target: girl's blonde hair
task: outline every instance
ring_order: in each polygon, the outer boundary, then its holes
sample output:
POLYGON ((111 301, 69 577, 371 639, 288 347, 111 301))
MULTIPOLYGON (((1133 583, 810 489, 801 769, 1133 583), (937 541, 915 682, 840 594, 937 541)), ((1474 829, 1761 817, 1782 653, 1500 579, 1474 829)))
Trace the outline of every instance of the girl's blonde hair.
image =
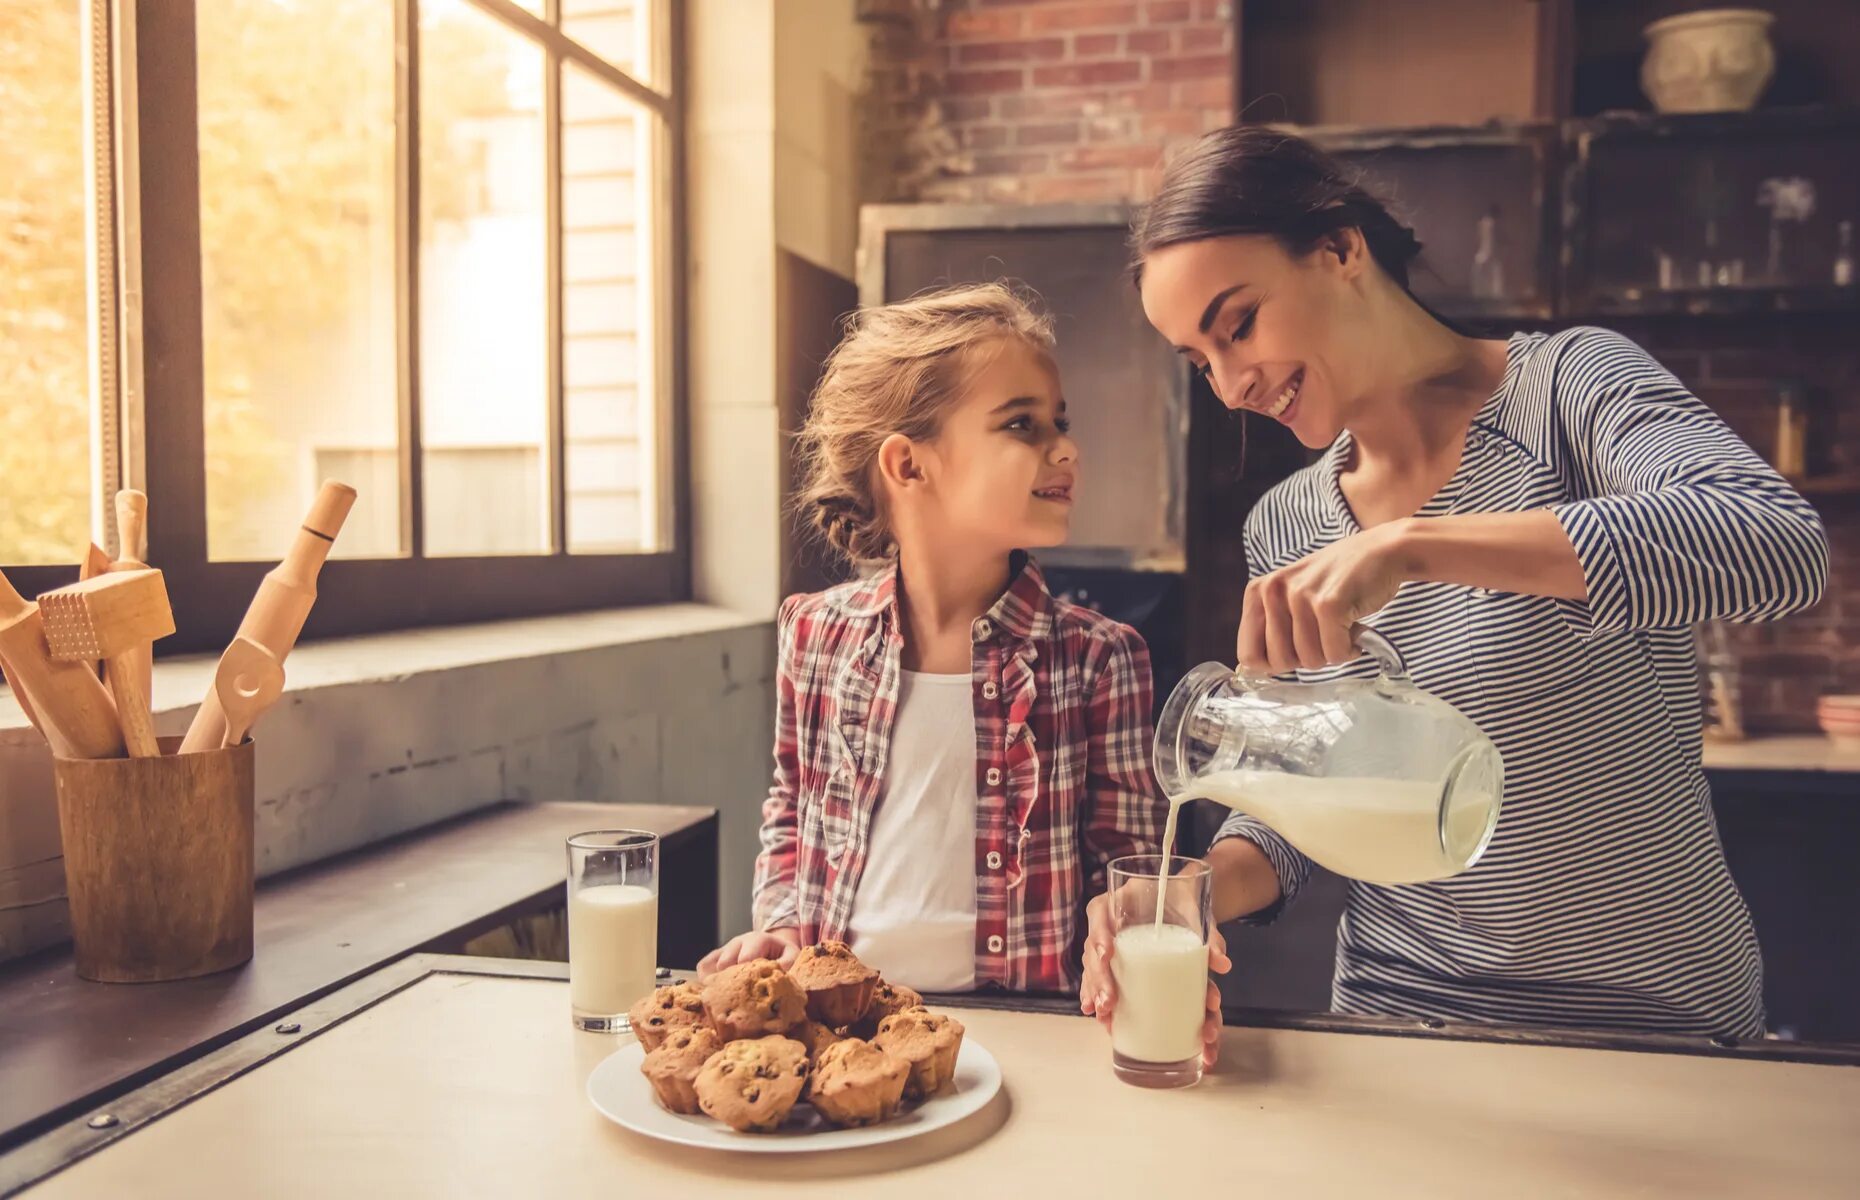
POLYGON ((1055 346, 1051 321, 1039 308, 1037 298, 1000 283, 952 287, 915 296, 909 300, 859 311, 847 321, 845 336, 827 360, 798 441, 800 483, 794 504, 831 547, 855 563, 886 559, 893 550, 893 537, 880 500, 875 471, 879 447, 893 433, 919 441, 935 436, 948 409, 989 356, 979 351, 1012 338, 1050 356, 1055 346))

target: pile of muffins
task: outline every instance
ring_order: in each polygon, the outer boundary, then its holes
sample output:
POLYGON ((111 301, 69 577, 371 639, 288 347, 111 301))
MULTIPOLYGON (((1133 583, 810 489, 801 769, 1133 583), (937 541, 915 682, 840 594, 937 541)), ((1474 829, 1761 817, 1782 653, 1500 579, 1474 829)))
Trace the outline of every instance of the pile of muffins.
POLYGON ((769 1133, 778 1130, 804 1100, 828 1123, 844 1128, 878 1124, 899 1112, 905 1101, 929 1098, 951 1085, 964 1029, 954 1018, 928 1011, 915 991, 885 982, 843 943, 827 942, 803 950, 788 971, 769 960, 755 960, 721 971, 702 984, 683 983, 660 988, 630 1010, 632 1028, 647 1053, 641 1068, 661 1105, 674 1114, 705 1114, 742 1133, 769 1133))

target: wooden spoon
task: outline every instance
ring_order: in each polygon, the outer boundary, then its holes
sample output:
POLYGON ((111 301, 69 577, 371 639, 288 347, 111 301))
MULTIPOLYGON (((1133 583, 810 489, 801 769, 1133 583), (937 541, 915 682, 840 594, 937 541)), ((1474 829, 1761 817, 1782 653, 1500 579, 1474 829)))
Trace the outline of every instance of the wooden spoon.
POLYGON ((255 722, 280 697, 285 681, 284 668, 272 653, 249 638, 237 637, 222 655, 215 677, 215 694, 226 717, 225 748, 240 745, 255 722))

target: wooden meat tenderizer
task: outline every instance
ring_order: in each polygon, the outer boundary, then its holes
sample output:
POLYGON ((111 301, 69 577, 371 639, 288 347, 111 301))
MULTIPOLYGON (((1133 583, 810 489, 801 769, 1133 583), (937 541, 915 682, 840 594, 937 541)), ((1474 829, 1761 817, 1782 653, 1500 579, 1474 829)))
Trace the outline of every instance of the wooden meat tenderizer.
POLYGON ((125 740, 131 757, 156 757, 160 754, 148 701, 134 678, 133 660, 149 643, 176 631, 161 571, 147 569, 100 576, 40 595, 39 604, 46 641, 53 659, 70 663, 104 661, 125 740))
MULTIPOLYGON (((79 564, 79 579, 83 580, 106 572, 110 565, 109 557, 94 543, 89 543, 86 555, 79 564)), ((14 697, 29 722, 43 735, 44 730, 23 688, 17 685, 12 686, 14 697)), ((0 654, 0 682, 5 682, 9 677, 4 654, 0 654)))
POLYGON ((0 656, 6 659, 9 680, 22 696, 28 698, 38 724, 56 756, 72 759, 106 759, 123 757, 125 745, 114 703, 89 664, 61 662, 51 656, 43 631, 39 606, 25 601, 0 574, 0 656))
MULTIPOLYGON (((316 578, 357 496, 353 487, 326 480, 284 560, 264 577, 236 635, 264 647, 282 665, 295 645, 316 598, 316 578)), ((228 724, 215 687, 207 693, 178 752, 185 754, 217 749, 227 744, 228 724)))

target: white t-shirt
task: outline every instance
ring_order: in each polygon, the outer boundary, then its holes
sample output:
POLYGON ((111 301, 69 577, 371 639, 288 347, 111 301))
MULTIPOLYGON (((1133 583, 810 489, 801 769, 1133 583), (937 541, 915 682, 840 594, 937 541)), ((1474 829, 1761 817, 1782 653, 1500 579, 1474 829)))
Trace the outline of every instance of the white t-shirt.
POLYGON ((974 988, 976 915, 975 816, 978 798, 976 780, 976 730, 970 676, 903 672, 883 791, 869 832, 866 862, 854 895, 850 923, 851 946, 855 954, 890 980, 920 991, 965 991, 974 988))

